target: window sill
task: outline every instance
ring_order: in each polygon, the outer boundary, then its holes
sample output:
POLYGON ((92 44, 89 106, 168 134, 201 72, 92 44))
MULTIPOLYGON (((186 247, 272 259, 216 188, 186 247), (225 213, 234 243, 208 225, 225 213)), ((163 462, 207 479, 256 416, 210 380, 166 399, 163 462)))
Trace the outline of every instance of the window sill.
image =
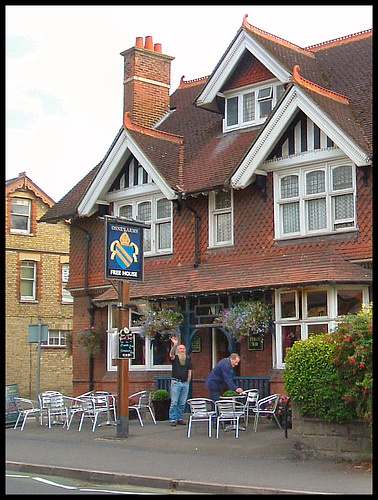
POLYGON ((20 303, 25 304, 38 304, 39 302, 38 300, 32 299, 20 299, 20 303))
POLYGON ((310 238, 338 237, 342 237, 345 235, 351 235, 352 233, 356 233, 360 230, 357 228, 348 228, 348 229, 332 232, 311 234, 305 235, 301 235, 282 237, 276 237, 272 240, 277 243, 284 242, 289 242, 293 240, 298 240, 300 239, 307 240, 310 238))

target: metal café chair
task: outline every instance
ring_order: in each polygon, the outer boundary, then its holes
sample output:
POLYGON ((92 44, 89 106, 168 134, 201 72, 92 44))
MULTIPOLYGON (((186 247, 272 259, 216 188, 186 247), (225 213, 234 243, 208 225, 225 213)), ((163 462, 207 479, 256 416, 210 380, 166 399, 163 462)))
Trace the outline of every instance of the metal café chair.
POLYGON ((235 438, 239 438, 239 427, 240 419, 245 416, 245 408, 243 404, 237 401, 230 399, 226 399, 215 401, 216 413, 216 438, 219 439, 219 427, 221 422, 229 422, 231 425, 231 427, 224 430, 235 430, 235 438))
POLYGON ((253 408, 255 407, 257 402, 259 398, 259 390, 257 389, 250 389, 243 392, 246 396, 245 407, 245 423, 246 427, 248 426, 249 416, 252 412, 253 408))
POLYGON ((68 409, 65 402, 64 397, 60 392, 54 391, 47 391, 42 393, 38 396, 41 413, 41 424, 43 424, 43 413, 46 412, 47 416, 48 424, 48 428, 51 428, 51 425, 58 423, 64 426, 68 420, 68 409), (63 421, 57 417, 64 417, 63 421), (52 417, 55 417, 59 419, 52 420, 52 417))
POLYGON ((99 416, 101 415, 105 415, 107 419, 106 422, 101 422, 105 425, 116 424, 116 422, 109 420, 109 409, 108 398, 103 394, 100 395, 88 396, 83 396, 80 398, 82 406, 82 412, 78 430, 80 432, 82 428, 83 422, 85 418, 90 418, 92 421, 92 432, 95 432, 97 425, 97 423, 99 427, 102 424, 98 424, 99 416))
POLYGON ((36 418, 37 422, 40 414, 40 409, 37 402, 26 398, 14 397, 14 401, 16 405, 18 413, 18 416, 15 424, 14 429, 16 429, 22 417, 23 421, 21 427, 21 431, 23 431, 27 418, 32 415, 36 418))
POLYGON ((259 418, 260 415, 273 415, 278 426, 282 431, 282 428, 277 418, 276 413, 278 403, 280 398, 280 394, 275 394, 268 396, 257 401, 256 406, 252 410, 255 415, 254 427, 254 431, 256 432, 259 418))
POLYGON ((152 395, 151 391, 140 391, 136 393, 129 396, 129 401, 133 399, 138 398, 137 403, 129 405, 129 410, 135 410, 139 420, 141 426, 145 426, 144 425, 141 415, 141 412, 148 411, 151 416, 153 423, 156 424, 156 420, 154 414, 152 410, 152 395))
POLYGON ((187 400, 190 408, 190 414, 189 418, 188 425, 187 437, 190 438, 191 432, 192 424, 198 422, 208 422, 208 435, 211 439, 212 433, 212 419, 216 414, 215 410, 211 409, 213 404, 214 404, 212 400, 205 398, 194 398, 187 400))

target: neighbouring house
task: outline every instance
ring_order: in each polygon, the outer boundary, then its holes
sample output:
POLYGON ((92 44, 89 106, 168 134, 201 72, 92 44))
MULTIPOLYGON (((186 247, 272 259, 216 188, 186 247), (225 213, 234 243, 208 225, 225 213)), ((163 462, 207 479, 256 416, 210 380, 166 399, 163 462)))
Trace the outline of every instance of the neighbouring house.
POLYGON ((22 171, 18 177, 6 180, 5 241, 5 278, 6 282, 5 299, 6 304, 5 319, 6 385, 17 385, 21 397, 36 399, 38 362, 36 337, 30 337, 33 342, 29 344, 29 325, 38 325, 39 321, 48 328, 47 342, 41 345, 40 370, 40 392, 47 390, 57 390, 72 396, 72 358, 66 355, 66 335, 73 329, 73 298, 67 288, 69 271, 70 224, 63 220, 55 225, 36 222, 55 202, 22 171))
MULTIPOLYGON (((217 362, 234 350, 241 354, 236 376, 269 378, 271 392, 284 392, 282 380, 286 349, 299 339, 333 329, 339 315, 357 311, 371 300, 372 272, 372 29, 304 48, 252 26, 245 15, 242 25, 209 76, 190 81, 181 80, 179 87, 169 95, 171 57, 162 53, 161 43, 154 44, 151 37, 137 37, 135 46, 121 53, 124 59, 124 122, 101 162, 39 220, 51 223, 71 219, 70 277, 68 287, 74 298, 74 334, 92 324, 103 333, 105 348, 94 360, 93 381, 96 389, 117 391, 117 365, 111 339, 118 326, 119 281, 104 279, 104 215, 149 223, 150 229, 144 231, 144 281, 130 282, 129 314, 133 332, 138 332, 137 320, 147 307, 179 309, 186 316, 181 331, 194 367, 192 396, 209 395, 203 381, 217 362), (266 299, 274 307, 274 322, 261 343, 245 338, 238 343, 216 320, 220 312, 245 299, 266 299)), ((130 392, 155 387, 155 378, 168 377, 171 369, 168 354, 170 343, 136 335, 136 358, 130 362, 130 392)), ((88 390, 88 355, 74 344, 73 381, 75 394, 88 390)))

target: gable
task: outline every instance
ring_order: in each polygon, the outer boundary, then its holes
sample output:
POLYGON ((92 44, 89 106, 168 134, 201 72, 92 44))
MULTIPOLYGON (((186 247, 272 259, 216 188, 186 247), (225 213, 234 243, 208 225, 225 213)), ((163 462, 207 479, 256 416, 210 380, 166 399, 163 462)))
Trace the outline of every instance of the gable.
MULTIPOLYGON (((80 203, 78 207, 78 215, 82 217, 91 215, 97 210, 96 205, 109 203, 107 192, 116 188, 125 196, 125 184, 120 184, 121 178, 129 167, 131 160, 136 160, 136 166, 141 165, 147 176, 151 180, 150 187, 154 182, 154 187, 162 192, 166 198, 171 200, 176 197, 175 193, 161 174, 155 167, 148 154, 148 149, 146 144, 143 149, 143 141, 138 141, 138 134, 143 136, 142 139, 146 139, 149 135, 140 133, 136 130, 128 130, 125 125, 121 130, 102 163, 100 168, 80 203)), ((154 138, 154 142, 155 150, 159 150, 156 138, 154 138)), ((129 123, 125 118, 126 126, 129 123)))
MULTIPOLYGON (((238 189, 246 187, 251 181, 253 175, 264 163, 268 159, 272 160, 276 157, 285 157, 290 158, 291 154, 304 155, 312 153, 318 156, 328 154, 329 149, 338 148, 358 166, 371 164, 371 160, 363 149, 338 125, 337 121, 330 118, 328 106, 332 106, 332 115, 349 116, 349 121, 353 119, 349 107, 346 103, 322 96, 327 103, 320 107, 319 102, 312 99, 304 89, 292 83, 278 105, 262 128, 256 140, 231 178, 232 187, 238 189), (305 132, 308 135, 305 142, 303 136, 305 132), (328 113, 323 110, 328 108, 328 113)), ((262 173, 261 169, 258 173, 262 173)))
POLYGON ((221 90, 223 92, 262 82, 275 78, 271 71, 265 66, 252 54, 248 51, 245 51, 239 62, 221 90))

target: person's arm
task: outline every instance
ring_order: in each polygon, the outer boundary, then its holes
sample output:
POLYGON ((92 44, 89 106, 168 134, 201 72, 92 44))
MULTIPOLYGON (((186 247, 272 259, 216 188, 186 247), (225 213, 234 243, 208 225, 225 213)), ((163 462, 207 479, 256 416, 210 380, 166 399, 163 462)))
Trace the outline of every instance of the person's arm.
POLYGON ((176 355, 178 340, 176 337, 171 337, 172 346, 169 353, 170 359, 173 361, 176 355))
POLYGON ((192 374, 192 370, 188 370, 188 376, 187 383, 189 384, 191 380, 192 374))

